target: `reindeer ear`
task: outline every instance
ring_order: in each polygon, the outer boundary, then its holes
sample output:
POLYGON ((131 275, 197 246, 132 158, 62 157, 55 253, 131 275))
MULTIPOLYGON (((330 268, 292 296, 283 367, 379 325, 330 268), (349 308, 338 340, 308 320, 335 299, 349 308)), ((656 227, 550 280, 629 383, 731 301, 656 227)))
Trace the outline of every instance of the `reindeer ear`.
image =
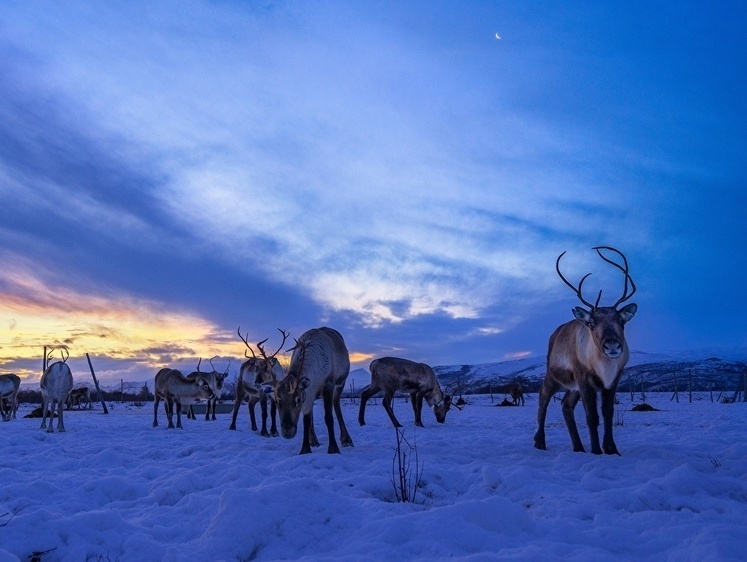
POLYGON ((579 320, 587 324, 591 321, 592 317, 590 312, 581 307, 575 307, 573 310, 574 317, 579 320))
POLYGON ((620 309, 619 313, 623 321, 623 322, 627 323, 629 321, 633 318, 637 311, 637 306, 635 303, 631 303, 620 309))

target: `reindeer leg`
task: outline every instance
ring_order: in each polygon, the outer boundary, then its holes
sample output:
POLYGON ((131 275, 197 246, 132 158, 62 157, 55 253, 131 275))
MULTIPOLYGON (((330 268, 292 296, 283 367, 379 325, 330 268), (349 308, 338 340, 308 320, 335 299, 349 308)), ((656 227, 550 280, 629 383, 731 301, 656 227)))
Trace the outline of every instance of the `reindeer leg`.
POLYGON ((255 412, 254 410, 256 403, 256 401, 250 398, 248 405, 249 412, 251 424, 251 430, 256 432, 258 429, 256 422, 255 412))
POLYGON ((167 414, 168 422, 167 429, 171 429, 175 428, 173 421, 173 412, 174 402, 173 397, 167 396, 164 404, 167 414))
POLYGON ((613 423, 615 398, 616 388, 611 389, 602 389, 601 393, 602 397, 602 412, 604 423, 604 434, 602 447, 605 454, 615 454, 620 455, 613 438, 613 423))
POLYGON ((271 423, 271 427, 270 432, 271 436, 276 437, 279 435, 276 424, 277 406, 274 399, 270 399, 270 407, 271 423))
POLYGON ((238 395, 240 394, 238 390, 232 413, 232 420, 228 430, 236 430, 236 421, 241 404, 243 400, 243 396, 238 395))
POLYGON ((324 418, 328 433, 328 454, 340 454, 340 450, 335 438, 334 429, 333 404, 334 400, 334 390, 325 386, 325 387, 322 393, 324 406, 324 418))
POLYGON ((319 447, 320 445, 317 435, 316 436, 313 420, 313 409, 312 412, 309 414, 311 422, 309 440, 311 447, 319 447))
POLYGON ((389 396, 385 394, 384 399, 383 397, 382 403, 393 424, 395 428, 403 427, 398 421, 394 414, 392 405, 393 399, 393 395, 389 396))
POLYGON ((420 427, 424 427, 422 420, 422 410, 424 395, 422 392, 416 392, 411 395, 411 397, 414 402, 414 407, 416 415, 415 418, 415 424, 420 427))
POLYGON ((58 418, 57 431, 60 432, 65 432, 64 422, 63 417, 64 404, 62 400, 58 404, 58 418))
POLYGON ((310 440, 310 430, 313 426, 313 422, 311 413, 303 415, 303 420, 304 430, 302 446, 299 454, 307 454, 311 453, 310 440))
POLYGON ((549 378, 549 376, 546 376, 539 393, 537 418, 538 422, 538 429, 534 436, 534 447, 541 450, 546 450, 545 429, 545 424, 547 409, 552 396, 559 390, 560 386, 549 378))
POLYGON ((269 437, 269 434, 267 430, 267 418, 268 414, 267 409, 267 402, 268 400, 266 394, 262 393, 263 394, 260 400, 260 406, 262 421, 262 428, 260 433, 262 436, 269 437))
MULTIPOLYGON (((57 408, 57 402, 54 398, 50 402, 50 411, 49 415, 50 417, 49 424, 46 431, 51 434, 54 430, 53 427, 54 423, 54 419, 55 412, 57 408)), ((59 420, 58 423, 59 425, 59 420)))
POLYGON ((158 406, 160 402, 160 398, 158 395, 154 396, 154 420, 152 426, 157 428, 158 424, 157 419, 157 414, 158 406))
POLYGON ((372 384, 365 390, 361 394, 361 404, 360 404, 358 420, 360 426, 365 426, 365 420, 364 420, 366 404, 369 398, 376 394, 380 389, 372 384))
POLYGON ((598 429, 599 427, 599 416, 597 407, 596 390, 592 387, 588 385, 580 385, 579 389, 586 414, 586 419, 591 442, 591 449, 593 454, 602 454, 602 450, 600 446, 598 429))
POLYGON ((575 408, 581 396, 580 392, 568 390, 561 401, 563 415, 567 426, 572 443, 573 449, 576 452, 586 452, 581 441, 577 427, 574 414, 575 408))
POLYGON ((42 429, 46 429, 46 423, 47 409, 48 405, 46 400, 42 397, 42 420, 40 428, 42 429))
POLYGON ((335 413, 340 429, 340 442, 343 447, 350 447, 354 446, 353 441, 347 430, 342 414, 341 405, 341 397, 344 387, 342 386, 336 386, 334 390, 333 403, 335 413))
POLYGON ((181 421, 182 406, 180 401, 179 400, 175 400, 176 408, 177 419, 177 423, 176 427, 180 429, 183 429, 181 421))
POLYGON ((212 399, 208 399, 206 402, 206 406, 205 421, 210 421, 210 413, 211 409, 212 399))

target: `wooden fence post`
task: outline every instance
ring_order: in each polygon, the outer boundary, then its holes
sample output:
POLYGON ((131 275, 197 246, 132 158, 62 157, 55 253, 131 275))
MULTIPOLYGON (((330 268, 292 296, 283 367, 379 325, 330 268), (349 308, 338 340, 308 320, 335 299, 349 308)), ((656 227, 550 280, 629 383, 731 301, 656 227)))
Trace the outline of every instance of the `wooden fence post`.
POLYGON ((90 370, 95 386, 98 395, 103 408, 104 414, 108 414, 108 410, 104 399, 103 394, 100 390, 98 382, 88 353, 86 353, 86 357, 89 365, 90 370))

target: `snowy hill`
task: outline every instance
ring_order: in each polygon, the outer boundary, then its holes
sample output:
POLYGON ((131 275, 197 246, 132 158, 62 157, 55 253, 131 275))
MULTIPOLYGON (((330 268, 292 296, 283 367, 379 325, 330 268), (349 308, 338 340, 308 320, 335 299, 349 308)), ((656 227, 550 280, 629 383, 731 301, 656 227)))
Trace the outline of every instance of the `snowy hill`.
MULTIPOLYGON (((676 379, 678 390, 685 391, 690 383, 693 390, 734 390, 739 383, 741 375, 747 371, 747 353, 732 350, 712 355, 713 349, 699 352, 689 352, 672 356, 631 351, 631 356, 620 384, 620 390, 627 390, 632 383, 638 389, 642 380, 645 390, 660 391, 673 391, 676 379)), ((502 387, 519 382, 530 392, 536 392, 544 378, 546 358, 541 355, 512 361, 470 365, 437 366, 433 367, 442 385, 453 392, 461 388, 462 393, 485 393, 491 389, 500 392, 502 387)))

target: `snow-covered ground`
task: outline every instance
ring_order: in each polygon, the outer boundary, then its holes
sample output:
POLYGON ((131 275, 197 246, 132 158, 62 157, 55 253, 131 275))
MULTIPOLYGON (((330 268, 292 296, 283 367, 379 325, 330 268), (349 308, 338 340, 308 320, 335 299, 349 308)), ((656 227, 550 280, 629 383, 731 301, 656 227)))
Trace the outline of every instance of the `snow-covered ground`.
MULTIPOLYGON (((411 406, 398 399, 394 405, 409 441, 417 445, 425 493, 413 503, 396 503, 392 483, 395 433, 380 403, 368 403, 366 427, 357 426, 357 404, 342 405, 355 445, 338 455, 326 455, 326 436, 318 403, 315 423, 322 446, 309 455, 299 456, 300 434, 293 440, 261 437, 250 430, 245 406, 236 431, 229 431, 230 415, 224 414, 215 422, 184 420, 185 430, 167 430, 161 409, 158 428, 151 427, 153 408, 114 404, 108 416, 98 410, 66 413, 66 433, 47 434, 39 429, 40 419, 19 419, 0 424, 0 560, 27 560, 35 552, 49 551, 40 560, 409 560, 413 559, 628 560, 745 560, 747 545, 747 404, 713 404, 706 393, 693 403, 670 401, 670 395, 648 394, 648 402, 663 411, 632 413, 629 394, 621 393, 615 439, 623 457, 572 453, 558 402, 550 405, 547 433, 548 451, 533 449, 537 395, 530 395, 526 407, 493 407, 488 397, 475 397, 463 411, 450 411, 445 425, 437 425, 430 411, 423 414, 426 427, 414 429, 411 406)), ((580 405, 577 410, 582 438, 588 443, 580 405)))

